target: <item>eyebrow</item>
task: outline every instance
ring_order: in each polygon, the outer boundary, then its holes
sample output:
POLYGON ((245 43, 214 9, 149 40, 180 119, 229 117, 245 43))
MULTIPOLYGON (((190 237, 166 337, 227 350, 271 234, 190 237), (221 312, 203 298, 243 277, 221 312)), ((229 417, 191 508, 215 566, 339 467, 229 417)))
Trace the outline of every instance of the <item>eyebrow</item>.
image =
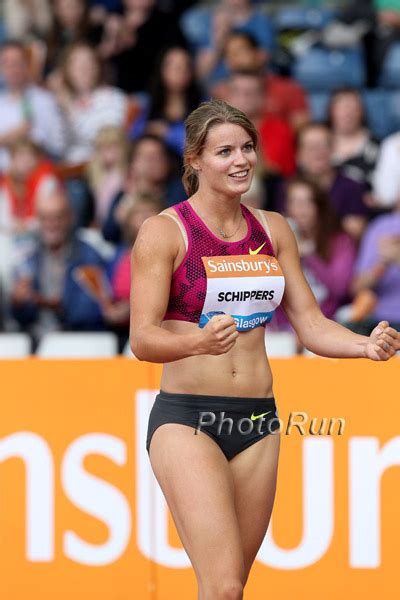
MULTIPOLYGON (((222 145, 215 147, 216 149, 223 148, 230 148, 234 147, 230 144, 226 144, 222 145)), ((248 144, 249 143, 254 143, 252 139, 248 139, 247 141, 242 144, 243 146, 248 144)))

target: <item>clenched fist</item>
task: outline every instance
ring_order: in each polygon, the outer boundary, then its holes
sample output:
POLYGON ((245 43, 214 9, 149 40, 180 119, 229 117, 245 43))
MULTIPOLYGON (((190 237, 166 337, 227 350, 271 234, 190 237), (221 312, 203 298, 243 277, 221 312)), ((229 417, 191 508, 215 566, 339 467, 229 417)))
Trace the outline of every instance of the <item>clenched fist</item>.
POLYGON ((396 352, 400 350, 400 333, 395 330, 394 328, 390 327, 388 321, 380 321, 378 324, 370 334, 370 340, 366 347, 366 357, 376 361, 389 360, 396 352))
POLYGON ((202 330, 199 344, 200 348, 200 354, 205 354, 218 355, 226 353, 233 347, 239 334, 236 328, 236 324, 233 318, 229 315, 214 315, 202 330))

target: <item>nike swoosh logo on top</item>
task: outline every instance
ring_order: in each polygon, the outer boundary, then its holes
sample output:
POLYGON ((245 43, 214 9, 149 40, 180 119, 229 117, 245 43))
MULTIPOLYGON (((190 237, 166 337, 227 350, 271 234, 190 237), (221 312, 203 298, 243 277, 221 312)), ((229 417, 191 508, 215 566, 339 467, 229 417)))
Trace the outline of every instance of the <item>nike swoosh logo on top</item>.
POLYGON ((254 415, 254 411, 251 416, 252 417, 250 417, 252 421, 256 420, 268 414, 273 411, 270 411, 263 413, 259 415, 254 415))
POLYGON ((255 250, 249 249, 249 254, 251 255, 255 255, 259 253, 262 248, 263 248, 266 243, 265 241, 260 247, 255 250))

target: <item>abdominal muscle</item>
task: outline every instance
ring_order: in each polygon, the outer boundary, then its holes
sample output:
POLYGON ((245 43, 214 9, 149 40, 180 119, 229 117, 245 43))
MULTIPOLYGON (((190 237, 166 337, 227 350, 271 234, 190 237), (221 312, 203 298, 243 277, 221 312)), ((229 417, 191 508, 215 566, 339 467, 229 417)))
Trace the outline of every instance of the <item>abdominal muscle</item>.
MULTIPOLYGON (((163 391, 175 393, 214 395, 245 397, 273 397, 272 384, 272 374, 266 353, 264 339, 265 331, 264 327, 259 326, 248 332, 240 332, 235 344, 229 352, 221 355, 198 355, 164 364, 160 386, 163 391)), ((184 335, 200 331, 197 323, 175 320, 162 321, 161 327, 173 333, 184 335)))

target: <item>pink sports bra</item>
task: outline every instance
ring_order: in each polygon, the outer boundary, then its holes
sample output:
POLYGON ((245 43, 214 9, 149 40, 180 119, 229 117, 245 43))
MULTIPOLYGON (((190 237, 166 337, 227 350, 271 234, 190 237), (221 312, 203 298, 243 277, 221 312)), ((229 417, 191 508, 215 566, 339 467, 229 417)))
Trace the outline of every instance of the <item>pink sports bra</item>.
POLYGON ((271 241, 265 230, 247 207, 241 203, 241 210, 247 224, 247 234, 243 239, 235 242, 227 242, 216 237, 199 217, 187 200, 173 206, 186 230, 188 243, 186 255, 172 276, 169 301, 164 320, 182 320, 198 323, 202 328, 214 314, 231 314, 236 322, 238 331, 245 331, 265 324, 271 320, 274 311, 281 301, 284 289, 284 277, 274 253, 271 241))

